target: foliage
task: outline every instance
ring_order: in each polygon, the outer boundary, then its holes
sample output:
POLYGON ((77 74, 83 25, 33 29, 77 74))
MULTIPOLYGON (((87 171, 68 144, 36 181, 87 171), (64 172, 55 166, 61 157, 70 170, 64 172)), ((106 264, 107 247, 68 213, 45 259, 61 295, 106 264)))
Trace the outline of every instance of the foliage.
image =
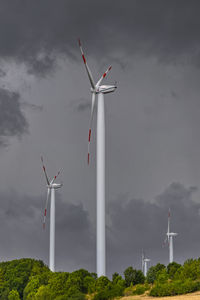
POLYGON ((171 262, 173 263, 168 264, 167 268, 167 272, 169 276, 170 279, 174 279, 174 277, 176 273, 181 267, 181 265, 175 262, 171 262))
POLYGON ((124 286, 118 284, 114 285, 111 283, 107 285, 103 290, 99 290, 95 295, 93 299, 96 300, 103 300, 112 299, 116 297, 124 295, 123 294, 124 286))
POLYGON ((123 294, 125 295, 123 296, 139 295, 141 295, 145 293, 146 291, 150 289, 150 285, 146 283, 144 284, 140 284, 133 286, 128 287, 124 290, 123 294))
POLYGON ((168 272, 167 274, 167 270, 168 269, 164 268, 162 269, 159 271, 158 271, 155 282, 158 283, 162 284, 168 281, 169 277, 168 272))
POLYGON ((101 300, 112 299, 123 295, 123 292, 125 288, 125 281, 118 273, 114 273, 112 279, 113 279, 111 283, 107 277, 103 276, 102 276, 96 280, 96 289, 97 293, 95 295, 93 299, 96 300, 101 300))
POLYGON ((96 291, 101 291, 105 289, 110 282, 110 281, 106 276, 103 276, 99 277, 96 281, 96 291))
POLYGON ((8 299, 9 300, 20 300, 19 294, 16 290, 12 290, 9 292, 8 299))
POLYGON ((189 278, 192 280, 195 280, 200 279, 200 259, 188 259, 183 265, 182 267, 178 269, 174 276, 174 279, 181 279, 183 281, 189 278))
POLYGON ((48 283, 49 278, 51 275, 51 273, 49 272, 45 272, 39 275, 35 275, 30 277, 29 281, 24 290, 23 295, 23 300, 29 300, 33 299, 33 298, 36 294, 38 290, 41 285, 47 285, 48 283))
POLYGON ((155 283, 153 282, 157 279, 157 275, 158 276, 160 271, 163 269, 165 269, 165 266, 162 264, 159 263, 155 266, 150 267, 147 273, 147 277, 146 278, 148 283, 150 284, 155 283))
POLYGON ((189 279, 185 281, 178 280, 180 281, 175 281, 169 282, 162 284, 159 283, 157 284, 151 289, 150 294, 152 296, 158 297, 165 296, 170 296, 177 295, 194 292, 198 290, 200 290, 200 282, 198 281, 193 281, 190 279, 189 279))
POLYGON ((46 285, 41 285, 38 290, 33 299, 36 300, 53 300, 53 298, 51 296, 51 292, 48 286, 47 285, 45 286, 46 285))
POLYGON ((132 268, 133 267, 129 267, 124 271, 125 283, 127 287, 131 285, 131 284, 134 285, 141 283, 144 283, 145 279, 145 278, 141 270, 137 270, 132 268))
POLYGON ((112 281, 113 283, 116 282, 117 278, 120 276, 121 277, 116 271, 112 276, 112 281))
POLYGON ((87 286, 85 286, 84 279, 89 276, 90 277, 92 277, 90 273, 87 271, 83 269, 81 269, 76 271, 75 271, 69 274, 68 278, 66 282, 66 289, 69 289, 71 287, 76 287, 79 291, 83 293, 87 293, 87 286))
POLYGON ((29 277, 33 275, 39 274, 43 271, 44 272, 49 272, 48 268, 46 267, 42 261, 38 261, 33 259, 21 259, 19 260, 15 260, 7 262, 4 262, 0 263, 0 268, 2 272, 4 280, 5 280, 8 286, 10 291, 13 290, 17 290, 19 294, 19 295, 21 299, 23 295, 23 291, 27 284, 29 280, 29 277))
POLYGON ((4 277, 3 271, 4 270, 0 269, 0 299, 4 300, 5 299, 7 300, 8 298, 9 291, 10 291, 8 282, 6 281, 4 277))
POLYGON ((71 273, 63 272, 51 272, 43 262, 32 259, 21 259, 12 261, 0 263, 0 299, 4 300, 83 300, 87 299, 102 300, 113 299, 125 295, 138 295, 143 294, 150 289, 150 295, 155 297, 177 295, 200 290, 200 259, 188 259, 182 266, 174 262, 168 265, 167 268, 162 264, 158 264, 150 268, 147 274, 146 283, 143 273, 139 270, 128 267, 124 272, 124 278, 116 272, 112 276, 112 281, 105 276, 97 277, 95 273, 91 273, 83 269, 77 270, 71 273))
POLYGON ((84 279, 84 288, 86 292, 90 294, 95 292, 95 288, 96 280, 91 276, 86 276, 84 279))
POLYGON ((150 289, 150 286, 147 284, 142 284, 144 285, 139 284, 137 285, 136 285, 134 290, 133 291, 132 295, 141 295, 145 293, 146 291, 150 289))

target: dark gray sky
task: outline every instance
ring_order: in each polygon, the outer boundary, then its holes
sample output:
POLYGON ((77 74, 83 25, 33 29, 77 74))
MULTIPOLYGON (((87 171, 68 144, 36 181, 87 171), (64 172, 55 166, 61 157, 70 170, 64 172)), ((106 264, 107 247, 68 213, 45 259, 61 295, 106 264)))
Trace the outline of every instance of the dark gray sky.
POLYGON ((3 0, 0 4, 0 148, 0 223, 0 237, 3 242, 0 247, 1 260, 23 257, 41 258, 48 264, 48 229, 42 232, 42 215, 46 194, 45 180, 41 169, 40 154, 44 156, 48 172, 52 177, 62 167, 61 181, 65 184, 56 196, 56 269, 68 271, 83 267, 95 272, 95 133, 92 137, 92 164, 87 168, 87 139, 91 98, 89 82, 81 58, 76 38, 81 38, 87 59, 96 81, 110 64, 114 67, 105 81, 109 83, 118 82, 118 88, 115 93, 106 96, 106 163, 107 253, 107 270, 109 275, 115 271, 121 272, 129 265, 139 268, 142 247, 152 260, 151 264, 168 262, 168 251, 162 245, 166 233, 168 207, 172 212, 172 230, 179 233, 174 244, 176 261, 181 262, 190 257, 198 257, 200 252, 199 230, 200 226, 200 99, 200 39, 200 1, 144 1, 140 0, 122 1, 57 1, 50 0, 32 1, 3 0))

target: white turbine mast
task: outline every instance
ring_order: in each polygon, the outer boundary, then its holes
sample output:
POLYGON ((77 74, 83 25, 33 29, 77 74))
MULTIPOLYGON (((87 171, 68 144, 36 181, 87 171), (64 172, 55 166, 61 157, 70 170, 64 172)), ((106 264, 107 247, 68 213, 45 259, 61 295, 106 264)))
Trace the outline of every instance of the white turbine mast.
POLYGON ((92 99, 91 109, 91 113, 89 125, 88 144, 88 153, 87 160, 89 165, 90 159, 90 143, 91 139, 92 123, 96 98, 97 93, 98 94, 97 113, 97 144, 96 149, 97 153, 96 170, 96 199, 97 203, 96 207, 97 213, 96 229, 97 235, 96 241, 97 269, 97 276, 99 277, 106 274, 106 253, 105 249, 106 245, 105 238, 105 119, 104 98, 104 94, 110 93, 115 91, 117 85, 101 85, 102 80, 106 77, 107 73, 111 70, 111 66, 109 67, 97 82, 95 85, 92 74, 88 66, 82 47, 81 43, 79 38, 79 45, 82 56, 83 61, 88 75, 91 87, 92 99))
POLYGON ((62 184, 55 183, 55 181, 57 177, 60 173, 60 171, 58 172, 56 176, 53 177, 51 181, 49 179, 47 175, 46 169, 43 162, 43 157, 41 157, 41 160, 43 165, 43 169, 45 176, 47 184, 47 197, 45 206, 43 223, 43 227, 45 230, 45 225, 46 221, 47 209, 50 195, 51 193, 50 208, 50 235, 49 254, 49 266, 50 270, 54 272, 55 270, 55 190, 61 188, 62 186, 62 184))
POLYGON ((173 252, 173 238, 179 234, 172 232, 170 232, 170 224, 171 212, 169 208, 168 215, 168 225, 167 234, 166 232, 167 237, 165 241, 165 242, 167 241, 168 242, 169 250, 169 263, 172 263, 174 261, 173 252))
POLYGON ((148 266, 149 261, 150 263, 150 259, 145 257, 145 254, 143 250, 142 251, 142 271, 145 277, 147 276, 148 266))

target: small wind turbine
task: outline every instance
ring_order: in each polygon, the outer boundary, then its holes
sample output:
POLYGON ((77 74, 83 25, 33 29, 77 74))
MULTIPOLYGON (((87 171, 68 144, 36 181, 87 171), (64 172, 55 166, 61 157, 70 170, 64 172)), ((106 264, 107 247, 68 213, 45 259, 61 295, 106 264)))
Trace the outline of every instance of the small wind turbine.
POLYGON ((43 157, 41 157, 41 160, 43 165, 43 169, 45 176, 47 184, 47 196, 45 208, 44 213, 43 228, 45 229, 46 216, 47 212, 47 208, 49 200, 50 195, 51 193, 50 210, 50 239, 49 258, 49 266, 50 270, 54 272, 55 270, 55 190, 61 188, 62 186, 62 184, 55 183, 55 181, 57 177, 60 173, 60 171, 58 172, 56 176, 53 177, 51 181, 49 181, 49 179, 47 175, 46 169, 43 162, 43 157))
POLYGON ((111 70, 111 65, 101 77, 95 85, 95 83, 91 72, 87 64, 85 56, 79 38, 79 45, 82 56, 83 61, 90 81, 92 97, 91 112, 89 127, 88 142, 88 155, 87 160, 89 165, 90 159, 90 152, 91 130, 94 110, 95 102, 96 95, 98 94, 97 112, 97 145, 96 180, 96 190, 97 212, 97 238, 96 242, 97 244, 96 248, 97 254, 97 276, 99 277, 106 274, 105 239, 105 119, 104 98, 104 94, 114 92, 117 87, 116 84, 112 85, 101 85, 102 80, 106 77, 107 73, 111 70))
POLYGON ((173 237, 177 236, 179 234, 172 232, 170 232, 170 223, 171 213, 169 208, 168 215, 168 229, 166 234, 167 236, 165 242, 165 244, 167 240, 168 241, 169 251, 169 263, 172 263, 174 261, 173 254, 173 237))
POLYGON ((142 250, 142 271, 145 277, 147 276, 148 266, 148 262, 150 262, 150 259, 145 257, 145 254, 142 250))

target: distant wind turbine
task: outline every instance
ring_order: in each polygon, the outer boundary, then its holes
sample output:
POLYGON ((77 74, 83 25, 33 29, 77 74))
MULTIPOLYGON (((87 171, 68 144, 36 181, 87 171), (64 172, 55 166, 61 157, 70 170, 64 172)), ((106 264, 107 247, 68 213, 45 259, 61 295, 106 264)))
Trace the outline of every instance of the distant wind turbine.
POLYGON ((44 213, 43 228, 45 229, 46 216, 47 212, 48 203, 50 195, 51 193, 50 210, 50 236, 49 255, 49 266, 50 270, 54 272, 55 270, 55 190, 61 188, 62 186, 62 184, 55 183, 55 181, 57 177, 60 173, 60 171, 58 172, 56 176, 53 177, 51 181, 49 181, 49 179, 47 175, 46 169, 43 162, 43 157, 41 157, 41 160, 43 165, 43 169, 45 176, 47 184, 47 196, 45 208, 44 213))
POLYGON ((179 234, 172 232, 170 232, 170 223, 171 213, 169 208, 168 217, 168 227, 166 235, 167 235, 165 242, 165 243, 168 242, 169 250, 169 263, 172 263, 174 261, 173 252, 173 238, 179 234))
POLYGON ((101 77, 95 85, 91 71, 88 66, 82 47, 81 43, 79 38, 79 45, 82 56, 83 61, 90 81, 92 97, 91 112, 89 127, 88 142, 88 155, 87 160, 89 165, 90 159, 90 147, 92 122, 93 118, 96 95, 98 94, 97 113, 97 143, 96 150, 97 148, 96 177, 96 185, 97 217, 97 229, 96 227, 97 235, 96 243, 97 259, 97 276, 99 277, 106 274, 105 239, 105 119, 104 98, 104 94, 110 93, 115 91, 117 85, 101 85, 102 80, 106 77, 107 73, 111 70, 111 65, 101 77))
POLYGON ((148 262, 150 262, 150 259, 145 257, 145 254, 143 250, 142 253, 142 271, 145 277, 147 276, 148 266, 148 262))

